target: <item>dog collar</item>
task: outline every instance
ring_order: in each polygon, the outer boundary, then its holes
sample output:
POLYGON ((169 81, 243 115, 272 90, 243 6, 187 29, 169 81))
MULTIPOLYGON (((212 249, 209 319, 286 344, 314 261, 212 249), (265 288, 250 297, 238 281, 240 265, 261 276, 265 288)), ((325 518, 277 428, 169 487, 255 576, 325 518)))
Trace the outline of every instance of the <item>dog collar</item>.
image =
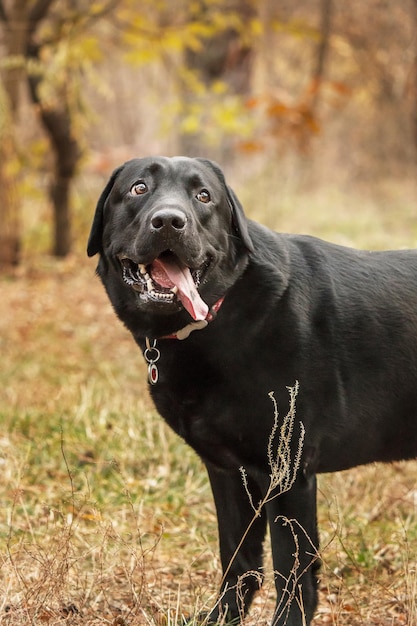
POLYGON ((161 339, 174 339, 183 340, 188 338, 191 333, 196 330, 202 330, 207 326, 209 322, 213 321, 224 300, 224 296, 213 305, 209 311, 207 316, 204 320, 200 320, 192 322, 187 325, 181 329, 172 334, 161 337, 161 339))
MULTIPOLYGON (((224 295, 212 306, 207 316, 204 320, 198 320, 187 325, 174 333, 160 337, 159 339, 174 339, 183 340, 188 338, 192 331, 204 329, 210 322, 214 320, 224 300, 224 295)), ((143 354, 145 359, 148 364, 148 379, 150 384, 154 385, 158 382, 159 376, 158 368, 156 364, 160 357, 160 351, 157 347, 157 339, 150 340, 147 336, 146 338, 146 347, 143 354)))

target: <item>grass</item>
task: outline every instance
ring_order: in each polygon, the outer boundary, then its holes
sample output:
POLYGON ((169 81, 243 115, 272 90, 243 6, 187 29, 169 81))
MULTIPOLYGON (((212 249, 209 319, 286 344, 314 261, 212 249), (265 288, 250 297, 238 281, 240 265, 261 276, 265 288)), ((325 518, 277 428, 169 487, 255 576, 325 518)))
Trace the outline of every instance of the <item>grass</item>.
MULTIPOLYGON (((62 606, 73 605, 91 620, 90 610, 108 587, 115 590, 114 611, 124 611, 125 604, 132 605, 143 584, 143 573, 155 578, 152 594, 147 583, 146 588, 156 606, 159 583, 172 594, 178 590, 172 574, 175 569, 179 584, 187 563, 181 553, 193 534, 197 539, 195 552, 186 552, 194 560, 197 580, 200 572, 215 572, 212 565, 201 567, 204 560, 214 560, 215 522, 207 483, 198 458, 171 434, 154 412, 145 390, 145 373, 139 352, 114 315, 94 274, 93 264, 73 259, 53 267, 38 267, 15 279, 5 279, 2 284, 4 312, 1 321, 2 368, 0 464, 2 471, 0 498, 3 514, 0 523, 2 585, 8 585, 3 610, 8 605, 7 623, 26 623, 29 614, 34 620, 39 609, 59 620, 62 606), (171 558, 161 546, 170 544, 172 538, 174 569, 167 569, 171 558), (198 522, 202 515, 212 520, 201 528, 198 522), (19 622, 23 609, 28 614, 19 622), (144 567, 144 561, 151 561, 151 567, 144 567)), ((114 616, 102 599, 98 605, 100 623, 114 616)))
MULTIPOLYGON (((0 474, 0 624, 94 624, 167 626, 214 603, 220 575, 214 507, 204 469, 195 454, 167 428, 155 412, 147 393, 145 365, 129 334, 117 320, 94 273, 95 261, 84 258, 81 244, 73 257, 63 262, 52 261, 38 250, 26 252, 24 265, 12 275, 0 278, 0 474)), ((412 626, 417 624, 416 595, 417 499, 415 462, 360 468, 331 476, 320 476, 319 512, 323 565, 320 602, 316 625, 412 626)), ((304 231, 358 246, 381 247, 417 246, 415 211, 410 196, 397 196, 391 187, 382 206, 350 196, 308 194, 291 199, 286 193, 278 213, 256 217, 285 230, 304 231)), ((275 599, 270 575, 248 618, 249 624, 268 624, 275 599)))

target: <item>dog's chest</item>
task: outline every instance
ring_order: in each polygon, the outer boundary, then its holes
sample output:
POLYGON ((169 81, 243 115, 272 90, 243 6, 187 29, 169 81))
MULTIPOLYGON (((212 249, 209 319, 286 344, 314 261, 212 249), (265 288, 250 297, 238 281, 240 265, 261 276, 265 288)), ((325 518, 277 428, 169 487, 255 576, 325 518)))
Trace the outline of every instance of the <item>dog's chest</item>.
POLYGON ((233 458, 239 455, 236 449, 236 440, 240 437, 234 433, 231 421, 233 417, 227 415, 227 401, 225 387, 212 372, 203 372, 197 362, 192 368, 189 363, 178 363, 176 368, 165 367, 161 364, 158 384, 151 386, 151 394, 159 412, 173 430, 198 452, 201 456, 205 456, 215 447, 217 456, 230 456, 230 452, 226 454, 226 447, 233 447, 233 458))
MULTIPOLYGON (((259 401, 254 402, 247 379, 247 368, 240 365, 233 355, 212 351, 209 357, 198 350, 165 350, 162 345, 159 363, 159 379, 157 384, 151 386, 151 393, 157 409, 173 430, 187 442, 203 459, 222 467, 258 464, 254 450, 262 449, 261 441, 271 429, 267 419, 261 425, 258 418, 260 409, 259 401), (254 446, 255 438, 258 443, 254 446)), ((259 462, 263 462, 265 454, 262 454, 259 462)), ((266 414, 271 415, 271 406, 266 414)))

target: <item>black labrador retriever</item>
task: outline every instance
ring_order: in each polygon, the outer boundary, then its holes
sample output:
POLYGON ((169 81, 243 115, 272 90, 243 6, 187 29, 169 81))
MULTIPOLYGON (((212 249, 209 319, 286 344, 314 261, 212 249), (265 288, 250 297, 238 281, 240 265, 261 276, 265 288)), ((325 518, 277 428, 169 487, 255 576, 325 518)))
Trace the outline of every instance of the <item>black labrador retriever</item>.
POLYGON ((207 467, 217 510, 223 578, 218 604, 208 616, 208 621, 238 621, 247 610, 262 577, 262 543, 269 522, 277 596, 273 625, 303 626, 312 620, 317 601, 318 537, 316 522, 316 473, 341 470, 376 461, 392 461, 417 457, 417 253, 413 251, 368 252, 350 249, 305 236, 278 234, 245 218, 242 207, 216 164, 204 159, 158 157, 129 160, 114 172, 99 199, 88 244, 88 255, 101 254, 97 270, 115 310, 141 348, 147 361, 151 394, 158 410, 168 423, 199 454, 207 467), (299 389, 292 439, 282 432, 282 416, 274 427, 274 412, 269 393, 273 390, 280 412, 287 414, 289 389, 298 381, 299 389), (271 491, 271 462, 279 472, 281 455, 293 474, 289 489, 277 483, 271 491), (253 507, 267 498, 261 513, 255 516, 253 507))

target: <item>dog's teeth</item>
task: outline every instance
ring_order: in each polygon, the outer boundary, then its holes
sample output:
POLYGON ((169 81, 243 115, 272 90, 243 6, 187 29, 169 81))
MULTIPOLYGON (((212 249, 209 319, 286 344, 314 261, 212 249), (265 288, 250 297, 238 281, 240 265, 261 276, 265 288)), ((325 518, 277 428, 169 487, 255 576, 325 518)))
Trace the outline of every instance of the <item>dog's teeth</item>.
POLYGON ((153 292, 153 283, 151 279, 152 278, 148 278, 146 282, 148 291, 151 292, 153 292))
POLYGON ((149 296, 155 300, 164 301, 162 300, 168 301, 172 301, 173 297, 173 293, 164 293, 156 291, 153 289, 148 291, 149 295, 149 296))
POLYGON ((145 276, 146 276, 147 272, 146 270, 146 266, 142 264, 140 264, 138 265, 140 273, 145 276))
POLYGON ((171 291, 173 294, 177 294, 178 290, 178 288, 175 284, 171 289, 171 291))

